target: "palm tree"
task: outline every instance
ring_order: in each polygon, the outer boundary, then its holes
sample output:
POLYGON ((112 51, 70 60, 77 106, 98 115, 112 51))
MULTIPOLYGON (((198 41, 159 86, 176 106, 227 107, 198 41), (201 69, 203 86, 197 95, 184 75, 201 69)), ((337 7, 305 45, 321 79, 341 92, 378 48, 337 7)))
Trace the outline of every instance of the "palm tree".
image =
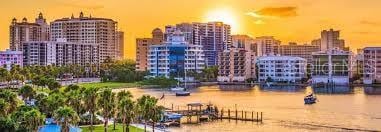
POLYGON ((41 112, 36 109, 31 109, 33 110, 28 111, 25 113, 23 119, 24 117, 25 124, 27 129, 33 131, 37 132, 39 127, 39 126, 43 125, 45 117, 41 112))
POLYGON ((79 121, 79 117, 77 113, 70 107, 65 106, 57 109, 54 113, 54 118, 59 121, 57 122, 61 125, 62 129, 62 132, 69 132, 69 125, 71 124, 75 124, 79 121))
POLYGON ((31 86, 27 85, 24 86, 19 89, 18 95, 19 94, 21 97, 22 95, 23 100, 26 101, 34 97, 36 93, 36 92, 31 86))
POLYGON ((6 76, 8 75, 8 70, 2 67, 0 67, 0 82, 2 82, 6 80, 6 76))
MULTIPOLYGON (((143 95, 141 98, 137 99, 137 108, 139 113, 141 117, 144 121, 144 130, 146 131, 147 120, 148 121, 150 120, 155 121, 155 118, 158 112, 157 109, 157 103, 158 99, 149 95, 143 95)), ((154 127, 153 128, 154 130, 154 127)))
POLYGON ((100 95, 100 99, 98 101, 99 106, 102 106, 101 109, 104 121, 104 131, 107 132, 108 125, 108 121, 112 116, 112 110, 114 109, 115 105, 115 93, 113 93, 111 89, 107 88, 103 90, 98 94, 100 95))
POLYGON ((49 89, 53 91, 58 90, 61 86, 61 84, 54 79, 50 78, 48 79, 47 80, 47 85, 49 89))
POLYGON ((9 102, 9 106, 7 110, 6 109, 7 113, 11 113, 16 110, 16 109, 18 105, 18 100, 17 95, 13 92, 12 92, 9 90, 0 90, 0 98, 5 100, 8 104, 9 102))
POLYGON ((90 130, 93 131, 93 120, 94 114, 97 110, 97 103, 96 103, 98 98, 98 94, 97 93, 99 89, 94 87, 88 87, 90 88, 86 88, 83 93, 83 96, 85 108, 90 114, 90 130))
MULTIPOLYGON (((133 97, 131 93, 128 91, 123 90, 117 94, 118 106, 118 114, 122 117, 123 125, 123 131, 127 130, 126 131, 128 132, 129 130, 129 125, 132 121, 134 113, 134 107, 135 103, 133 102, 131 98, 133 97), (126 125, 126 129, 125 127, 126 125)), ((114 124, 115 126, 115 121, 114 124)))
POLYGON ((7 113, 8 115, 7 110, 9 106, 9 103, 5 101, 5 100, 0 98, 0 117, 6 117, 7 113))
POLYGON ((66 98, 67 96, 66 103, 66 104, 73 108, 78 114, 80 114, 82 109, 81 110, 82 102, 82 94, 80 89, 74 89, 76 90, 71 90, 66 92, 66 98))

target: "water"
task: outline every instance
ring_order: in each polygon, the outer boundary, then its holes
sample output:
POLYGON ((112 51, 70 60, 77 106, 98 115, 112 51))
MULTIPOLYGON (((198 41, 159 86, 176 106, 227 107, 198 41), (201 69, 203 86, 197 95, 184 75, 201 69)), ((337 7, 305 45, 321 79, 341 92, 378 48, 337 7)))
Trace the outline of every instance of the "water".
POLYGON ((223 120, 191 125, 183 125, 179 128, 171 128, 170 131, 187 131, 191 132, 196 131, 220 132, 221 131, 238 131, 242 132, 249 131, 279 131, 283 130, 292 131, 342 131, 344 130, 361 131, 359 130, 368 131, 374 130, 381 131, 381 88, 368 88, 356 87, 352 88, 346 87, 311 89, 313 88, 282 87, 262 88, 258 86, 253 87, 239 86, 204 86, 191 89, 191 96, 185 97, 177 97, 171 92, 159 90, 133 88, 128 90, 132 92, 136 98, 144 94, 149 94, 159 98, 165 93, 165 98, 158 102, 170 108, 173 103, 176 110, 177 105, 184 106, 188 103, 194 102, 211 103, 223 108, 233 110, 237 107, 238 110, 243 110, 264 112, 264 119, 263 123, 256 123, 248 122, 223 120), (318 102, 313 105, 304 105, 303 97, 314 91, 318 98, 318 102))

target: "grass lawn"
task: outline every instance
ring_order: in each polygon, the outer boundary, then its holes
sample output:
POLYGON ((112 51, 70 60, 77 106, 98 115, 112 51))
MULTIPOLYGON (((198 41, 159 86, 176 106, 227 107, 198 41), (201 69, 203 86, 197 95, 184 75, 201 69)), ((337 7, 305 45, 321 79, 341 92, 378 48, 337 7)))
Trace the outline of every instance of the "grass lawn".
POLYGON ((114 89, 119 88, 123 88, 136 87, 140 85, 137 83, 129 83, 113 82, 98 82, 96 83, 83 83, 78 85, 81 87, 106 87, 114 89))
MULTIPOLYGON (((123 129, 121 124, 117 124, 116 126, 116 130, 113 130, 113 124, 110 124, 108 128, 108 131, 113 132, 123 132, 123 130, 121 129, 123 129)), ((92 132, 104 132, 104 128, 103 125, 96 125, 98 126, 94 126, 94 131, 92 132)), ((144 130, 133 126, 130 126, 129 128, 130 132, 144 132, 144 130)), ((82 130, 82 132, 90 132, 90 126, 85 126, 87 127, 80 127, 82 130)))

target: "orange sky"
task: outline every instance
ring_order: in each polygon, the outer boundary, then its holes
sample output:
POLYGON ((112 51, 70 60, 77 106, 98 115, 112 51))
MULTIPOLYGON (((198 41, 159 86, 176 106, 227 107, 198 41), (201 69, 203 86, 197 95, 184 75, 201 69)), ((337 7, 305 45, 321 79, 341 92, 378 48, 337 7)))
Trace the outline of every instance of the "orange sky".
POLYGON ((42 12, 49 21, 64 17, 70 17, 73 12, 77 17, 81 10, 87 15, 92 14, 91 16, 111 18, 119 22, 119 28, 125 32, 125 46, 126 58, 135 58, 135 38, 140 37, 149 37, 152 29, 158 27, 162 28, 168 24, 174 24, 182 22, 205 21, 213 19, 222 20, 232 24, 232 28, 235 34, 247 34, 251 36, 272 35, 281 40, 283 45, 291 41, 301 43, 310 43, 311 40, 320 37, 320 30, 333 28, 341 31, 342 38, 346 40, 346 45, 351 47, 352 50, 366 46, 381 46, 381 7, 381 0, 186 0, 82 0, 2 0, 0 7, 0 47, 1 51, 9 47, 8 36, 10 22, 13 17, 20 19, 27 17, 29 21, 33 21, 39 12, 42 12))

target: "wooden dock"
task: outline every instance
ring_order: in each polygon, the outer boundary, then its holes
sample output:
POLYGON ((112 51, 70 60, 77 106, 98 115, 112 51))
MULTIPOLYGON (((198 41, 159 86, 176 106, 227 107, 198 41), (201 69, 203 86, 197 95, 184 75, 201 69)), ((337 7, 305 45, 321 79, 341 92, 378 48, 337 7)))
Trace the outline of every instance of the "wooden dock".
POLYGON ((262 123, 263 121, 263 112, 249 111, 234 109, 235 110, 228 109, 224 109, 218 110, 218 108, 216 107, 211 107, 214 105, 209 104, 205 106, 199 103, 195 104, 189 104, 187 105, 187 109, 180 109, 180 107, 177 107, 177 109, 174 109, 173 104, 172 107, 166 112, 170 112, 182 114, 185 118, 186 117, 189 122, 191 122, 192 117, 196 117, 197 118, 196 122, 198 123, 202 120, 221 120, 226 119, 224 120, 246 121, 262 123))

